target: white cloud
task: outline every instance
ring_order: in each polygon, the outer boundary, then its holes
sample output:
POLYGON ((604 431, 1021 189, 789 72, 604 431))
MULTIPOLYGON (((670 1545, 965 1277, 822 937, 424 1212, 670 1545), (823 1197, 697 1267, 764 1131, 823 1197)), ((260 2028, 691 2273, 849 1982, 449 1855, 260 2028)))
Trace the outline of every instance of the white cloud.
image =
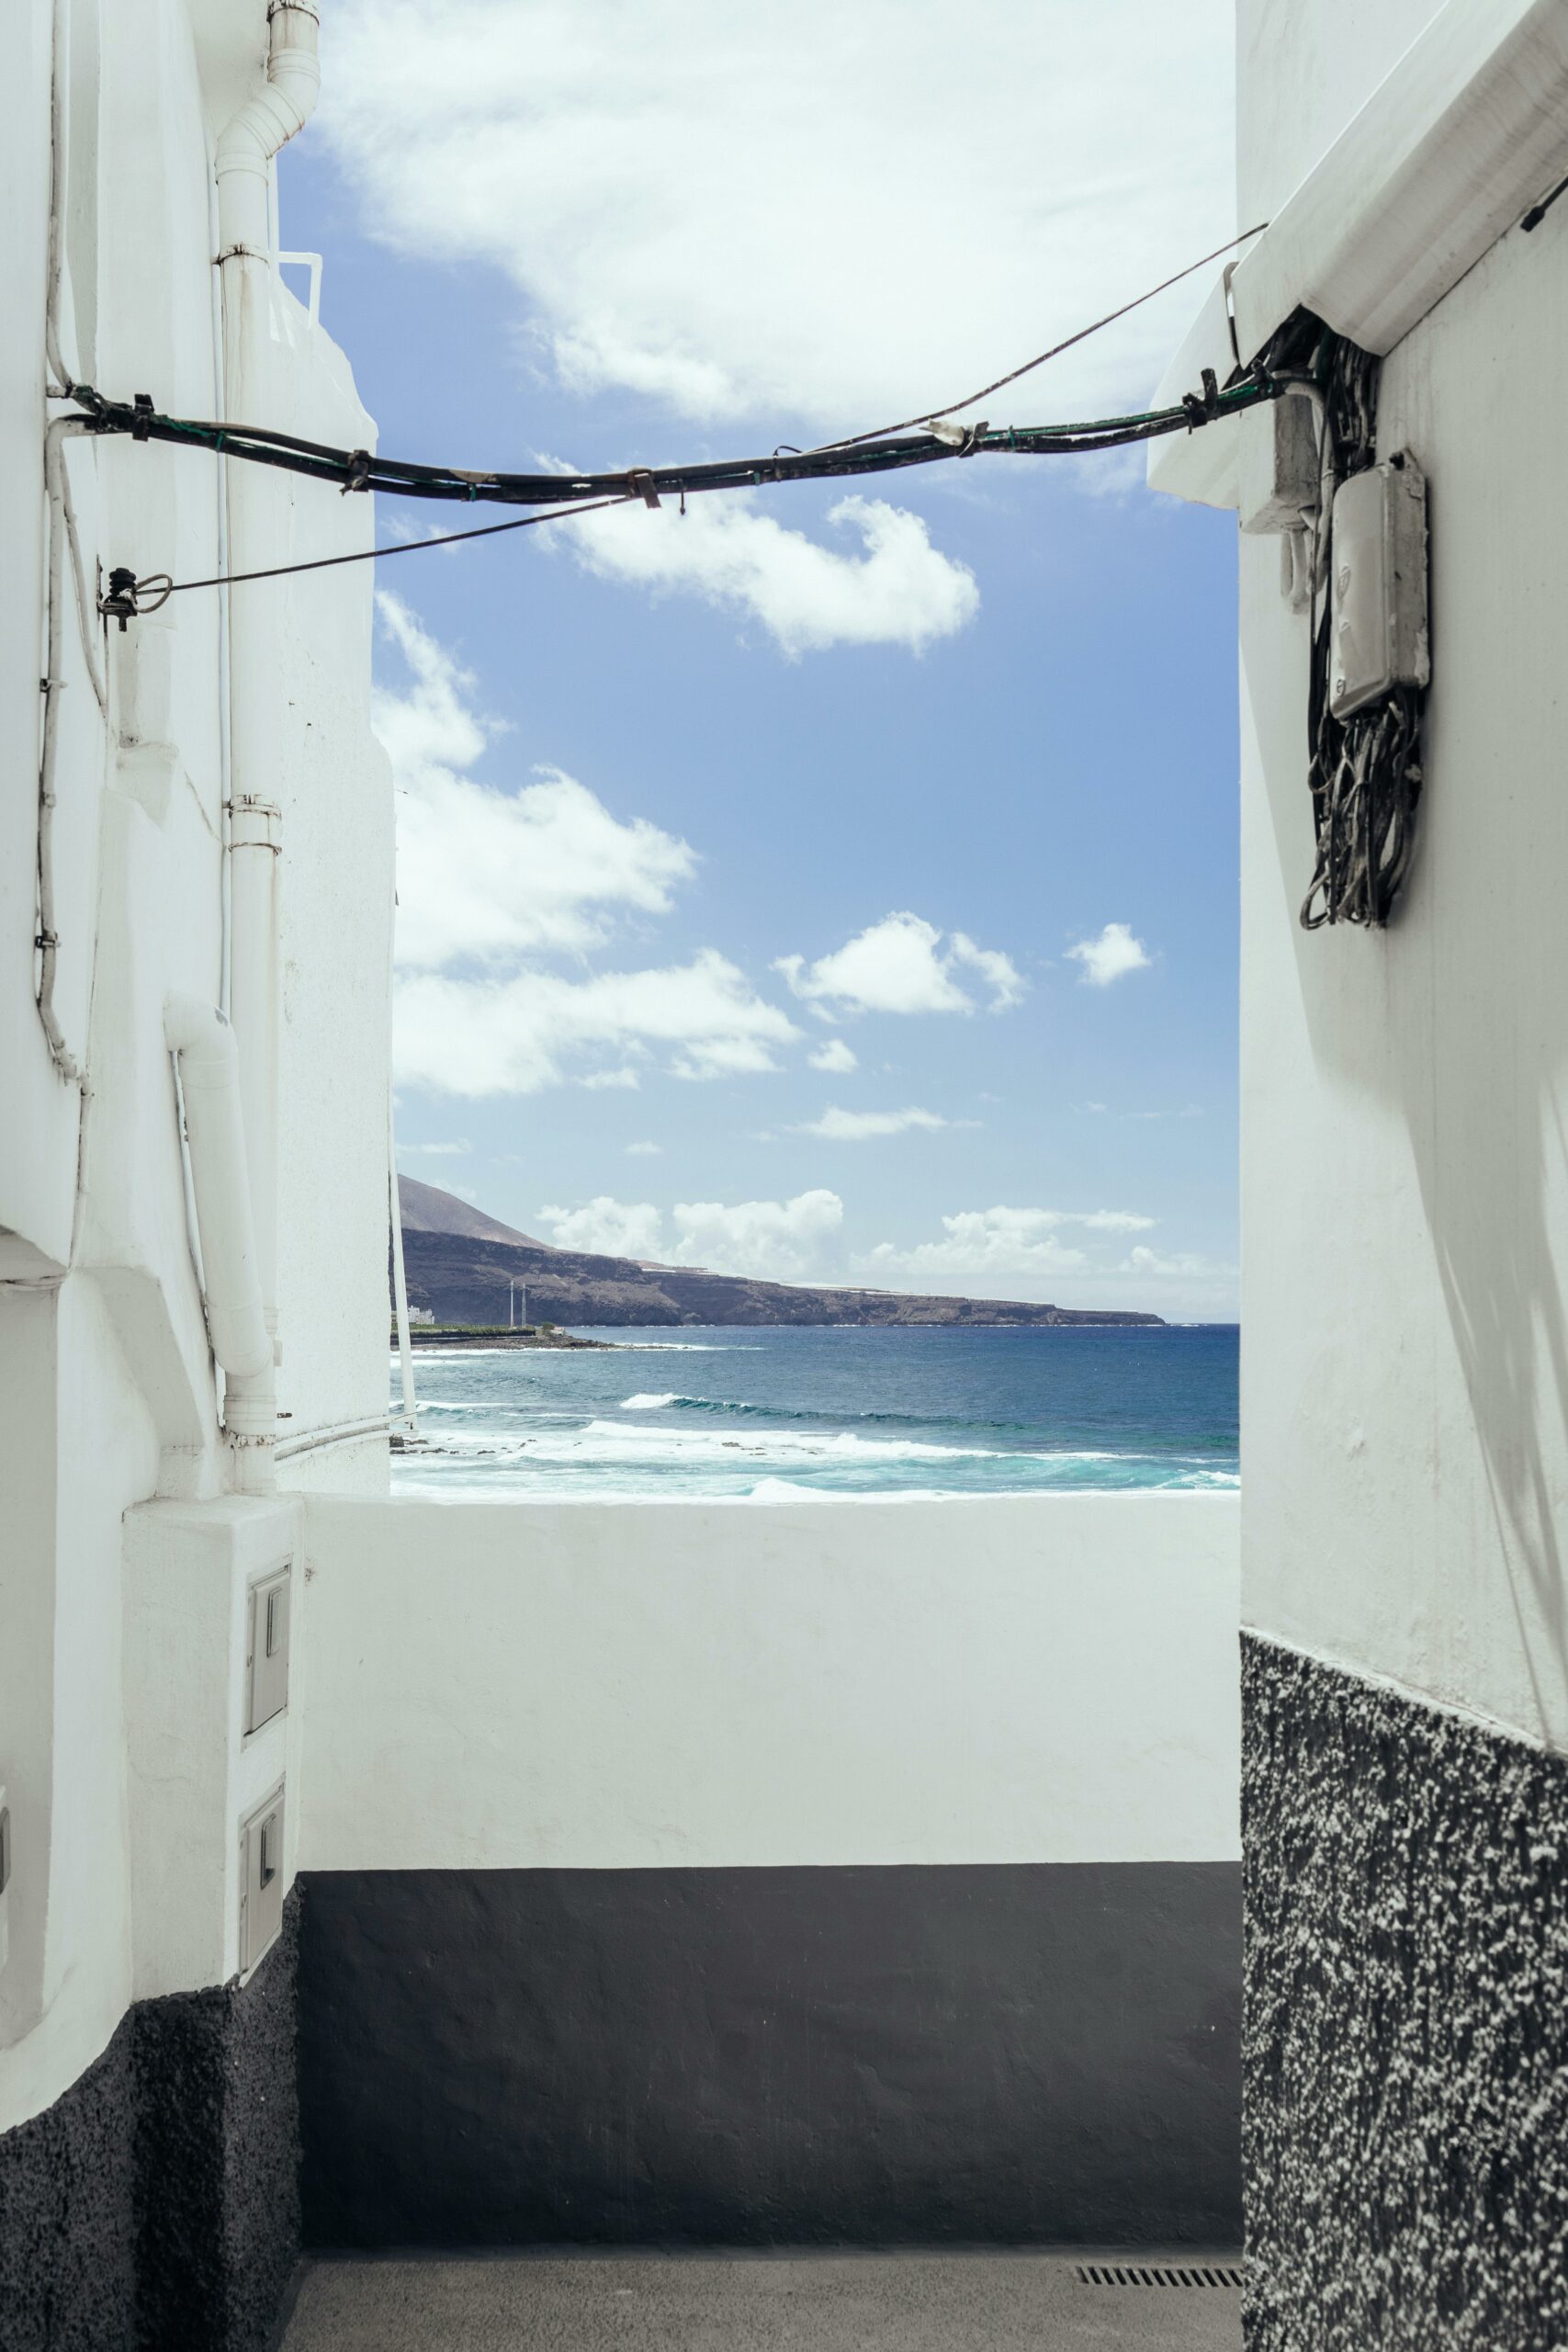
POLYGON ((569 976, 542 967, 551 954, 578 956, 604 942, 615 914, 667 912, 672 889, 695 869, 691 849, 645 820, 620 822, 583 786, 552 770, 545 781, 506 795, 460 774, 485 750, 488 730, 468 704, 472 681, 397 599, 382 595, 380 611, 412 673, 407 689, 378 696, 377 719, 399 783, 399 945, 401 972, 395 1000, 394 1063, 404 1082, 461 1097, 528 1092, 569 1081, 592 1090, 635 1090, 661 1054, 667 1073, 694 1081, 776 1069, 775 1053, 801 1035, 786 1012, 760 997, 741 969, 711 948, 697 951, 685 964, 569 976))
POLYGON ((660 1210, 652 1204, 624 1204, 605 1194, 575 1210, 547 1205, 538 1211, 539 1221, 547 1225, 557 1246, 570 1250, 637 1259, 657 1259, 660 1254, 661 1219, 660 1210))
POLYGON ((853 1141, 893 1136, 914 1129, 937 1130, 950 1124, 942 1116, 927 1110, 913 1107, 896 1112, 853 1112, 829 1106, 817 1121, 799 1125, 795 1131, 832 1140, 853 1141))
POLYGON ((1041 1296, 1040 1284, 1062 1275, 1088 1272, 1092 1261, 1083 1250, 1066 1244, 1059 1238, 1063 1227, 1091 1232, 1145 1230, 1155 1223, 1149 1216, 1121 1211, 1068 1212, 998 1205, 986 1210, 964 1212, 942 1217, 943 1238, 902 1250, 888 1242, 877 1246, 861 1264, 863 1270, 926 1289, 955 1285, 977 1296, 1006 1295, 1010 1283, 1013 1295, 1041 1296))
POLYGON ((807 1054, 808 1065, 818 1071, 835 1075, 848 1075, 858 1068, 858 1058, 843 1038, 836 1036, 825 1041, 807 1054))
POLYGON ((1095 939, 1082 941, 1066 949, 1067 956, 1082 965, 1082 984, 1104 987, 1134 971, 1149 967, 1151 960, 1143 943, 1133 935, 1130 926, 1122 922, 1109 922, 1095 939))
POLYGON ((626 1204, 604 1195, 576 1210, 548 1206, 538 1213, 559 1247, 775 1280, 798 1281, 819 1272, 839 1235, 843 1217, 842 1201, 830 1191, 816 1188, 786 1201, 676 1204, 670 1215, 673 1238, 667 1242, 663 1217, 652 1204, 626 1204))
POLYGON ((976 1003, 953 978, 956 969, 974 968, 991 991, 990 1011, 1002 1011, 1020 1001, 1025 984, 1008 956, 980 948, 964 933, 952 933, 944 949, 942 932, 928 922, 907 910, 891 913, 837 949, 808 965, 799 954, 778 959, 775 965, 797 998, 837 1012, 971 1012, 976 1003))
MULTIPOLYGON (((513 280, 538 362, 578 386, 626 386, 692 417, 808 416, 834 433, 873 427, 959 396, 1216 244, 1231 225, 1233 33, 1230 0, 1106 0, 1093 9, 972 0, 961 25, 935 0, 798 0, 787 18, 713 0, 644 0, 638 9, 570 7, 561 0, 347 0, 334 10, 321 119, 362 197, 369 232, 405 252, 494 265, 513 280)), ((993 420, 1081 416, 1145 392, 1196 302, 1188 285, 988 405, 993 420)))
POLYGON ((467 700, 474 682, 396 597, 384 592, 377 599, 383 625, 403 656, 411 679, 403 691, 378 690, 373 723, 390 756, 398 796, 399 899, 396 949, 403 967, 433 970, 459 958, 492 961, 540 950, 580 952, 604 938, 612 910, 668 911, 673 887, 690 877, 697 863, 689 846, 645 820, 617 820, 587 787, 556 769, 535 770, 541 780, 504 792, 465 775, 485 750, 491 733, 467 700))
POLYGON ((1148 1230, 1156 1220, 1139 1213, 1105 1209, 1077 1212, 999 1206, 942 1217, 941 1238, 905 1248, 886 1241, 852 1261, 856 1275, 890 1286, 980 1297, 1004 1297, 1083 1307, 1117 1307, 1179 1315, 1227 1316, 1235 1312, 1235 1269, 1192 1252, 1161 1252, 1139 1242, 1119 1257, 1098 1246, 1100 1238, 1148 1230))
POLYGON ((561 1080, 574 1059, 600 1057, 614 1068, 628 1053, 669 1049, 672 1074, 693 1080, 774 1069, 774 1050, 799 1036, 784 1012, 759 998, 739 968, 714 950, 702 950, 685 965, 570 978, 548 972, 523 971, 502 978, 468 979, 421 973, 403 980, 398 994, 395 1053, 400 1081, 460 1096, 534 1092, 561 1080))
POLYGON ((470 1144, 466 1140, 422 1143, 399 1143, 399 1158, 412 1155, 448 1157, 467 1155, 470 1150, 470 1144))
POLYGON ((638 1140, 627 1144, 624 1148, 626 1155, 642 1157, 661 1156, 662 1147, 656 1142, 649 1140, 638 1140))
POLYGON ((693 501, 683 517, 669 503, 653 513, 642 505, 616 507, 559 528, 581 563, 596 574, 663 591, 694 594, 711 605, 736 609, 761 622, 788 657, 842 644, 896 644, 916 651, 964 628, 979 608, 978 590, 969 568, 934 548, 921 517, 880 500, 851 495, 829 511, 828 523, 859 536, 859 551, 829 547, 783 525, 742 492, 693 501))
POLYGON ((784 1281, 805 1280, 818 1271, 839 1235, 844 1211, 840 1198, 832 1191, 818 1188, 784 1202, 754 1201, 729 1205, 714 1203, 676 1204, 671 1214, 679 1239, 674 1255, 677 1262, 704 1264, 715 1270, 784 1281))

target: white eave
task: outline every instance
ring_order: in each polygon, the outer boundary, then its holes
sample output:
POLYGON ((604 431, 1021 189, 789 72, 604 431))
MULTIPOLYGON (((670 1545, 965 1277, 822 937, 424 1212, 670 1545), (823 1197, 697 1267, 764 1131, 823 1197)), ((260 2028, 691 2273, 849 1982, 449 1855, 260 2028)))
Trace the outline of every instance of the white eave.
MULTIPOLYGON (((1568 167, 1568 0, 1448 0, 1231 273, 1230 296, 1239 352, 1249 358, 1298 307, 1311 309, 1338 333, 1378 355, 1389 353, 1568 167)), ((1153 488, 1213 505, 1235 505, 1235 431, 1219 425, 1151 445, 1148 478, 1153 488)), ((1155 399, 1162 405, 1199 388, 1202 366, 1213 367, 1222 383, 1235 359, 1223 284, 1215 288, 1155 399)))

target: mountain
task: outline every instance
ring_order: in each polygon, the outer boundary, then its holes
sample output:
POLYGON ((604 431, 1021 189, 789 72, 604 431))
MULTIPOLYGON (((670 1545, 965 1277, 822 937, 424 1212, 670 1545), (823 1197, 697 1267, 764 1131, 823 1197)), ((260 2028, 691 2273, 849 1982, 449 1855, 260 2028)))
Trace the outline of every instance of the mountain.
POLYGON ((438 1188, 400 1174, 399 1191, 405 1245, 411 1233, 434 1233, 545 1249, 550 1247, 489 1216, 466 1201, 438 1188))
POLYGON ((528 1318, 575 1326, 766 1325, 967 1326, 982 1328, 1156 1326, 1164 1319, 1150 1313, 1075 1310, 1032 1303, 956 1298, 852 1288, 784 1284, 701 1271, 649 1266, 627 1259, 563 1250, 524 1236, 434 1187, 400 1177, 410 1305, 431 1311, 438 1322, 505 1325, 513 1280, 526 1283, 528 1318))

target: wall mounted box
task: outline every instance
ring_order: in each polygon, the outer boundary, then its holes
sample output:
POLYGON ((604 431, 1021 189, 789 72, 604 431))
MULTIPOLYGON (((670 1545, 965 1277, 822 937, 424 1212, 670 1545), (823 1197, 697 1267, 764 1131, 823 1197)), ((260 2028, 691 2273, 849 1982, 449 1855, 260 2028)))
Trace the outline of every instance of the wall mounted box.
POLYGON ((268 1950, 280 1930, 285 1890, 284 1860, 285 1787, 281 1782, 243 1824, 240 1834, 241 1893, 239 1964, 241 1976, 248 1975, 268 1950))
POLYGON ((1332 514, 1330 709, 1340 720, 1400 686, 1425 687, 1430 675, 1427 616, 1427 548, 1426 484, 1420 469, 1406 452, 1387 462, 1369 468, 1343 481, 1335 497, 1332 514))
POLYGON ((1312 402, 1299 394, 1287 394, 1262 407, 1245 413, 1225 429, 1237 432, 1238 516, 1240 528, 1247 533, 1269 534, 1299 530, 1314 519, 1320 499, 1320 461, 1317 421, 1312 402))
POLYGON ((287 1567, 249 1586, 247 1596, 247 1641, 244 1731, 253 1733, 282 1711, 288 1704, 291 1577, 287 1567))

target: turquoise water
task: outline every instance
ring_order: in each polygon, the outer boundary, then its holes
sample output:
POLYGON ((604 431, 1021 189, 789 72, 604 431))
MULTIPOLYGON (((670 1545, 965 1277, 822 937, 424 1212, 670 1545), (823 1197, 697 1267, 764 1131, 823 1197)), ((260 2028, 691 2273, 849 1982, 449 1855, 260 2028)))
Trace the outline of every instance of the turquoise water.
POLYGON ((1010 1330, 681 1328, 678 1331, 595 1330, 588 1336, 624 1342, 615 1353, 421 1348, 414 1356, 424 1447, 394 1457, 394 1490, 430 1496, 599 1499, 636 1497, 779 1499, 807 1494, 860 1497, 1155 1488, 1234 1488, 1237 1484, 1237 1330, 1234 1325, 1145 1329, 1010 1330))

